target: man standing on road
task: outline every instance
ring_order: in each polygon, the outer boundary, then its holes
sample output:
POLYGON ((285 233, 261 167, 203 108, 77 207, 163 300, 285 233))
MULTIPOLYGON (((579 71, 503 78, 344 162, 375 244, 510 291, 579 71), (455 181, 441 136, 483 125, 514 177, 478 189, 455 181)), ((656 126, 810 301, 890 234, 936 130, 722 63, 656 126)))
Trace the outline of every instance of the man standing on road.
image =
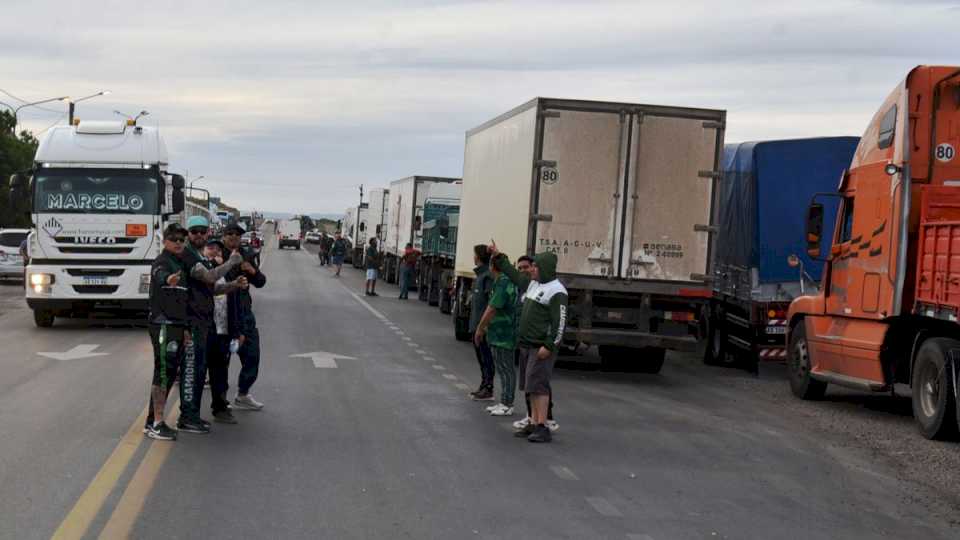
MULTIPOLYGON (((524 393, 527 415, 526 417, 513 423, 514 428, 520 431, 525 430, 532 421, 532 409, 529 393, 524 393)), ((533 258, 523 255, 517 259, 516 267, 518 271, 525 275, 529 278, 532 274, 533 270, 533 258)), ((553 403, 551 394, 549 402, 546 426, 554 433, 559 429, 559 425, 555 420, 553 414, 553 403)), ((517 314, 522 308, 526 287, 521 288, 523 289, 518 289, 518 295, 517 314)), ((521 368, 520 384, 522 389, 523 383, 523 371, 525 366, 520 361, 520 352, 518 348, 516 351, 517 364, 521 368)), ((519 326, 519 315, 516 319, 519 326)))
MULTIPOLYGON (((238 392, 234 402, 234 408, 245 410, 261 410, 265 405, 253 398, 249 391, 259 375, 260 351, 259 333, 252 305, 252 297, 247 287, 234 294, 232 300, 236 303, 235 311, 238 317, 239 333, 238 341, 239 347, 237 352, 241 363, 241 369, 238 380, 238 392)), ((252 260, 252 252, 240 246, 243 229, 240 225, 235 225, 224 230, 224 245, 230 250, 238 250, 244 260, 239 267, 234 268, 226 276, 227 280, 244 279, 258 289, 266 285, 266 277, 252 260)))
POLYGON ((475 265, 474 271, 476 276, 471 292, 470 305, 469 332, 474 335, 474 348, 481 372, 481 383, 477 390, 469 394, 472 399, 479 401, 488 401, 493 400, 493 389, 495 370, 492 357, 492 353, 485 337, 477 339, 475 335, 479 322, 486 309, 492 287, 492 278, 489 271, 490 254, 485 245, 474 245, 475 265))
POLYGON ((176 433, 164 421, 166 398, 179 370, 183 355, 183 335, 188 329, 186 315, 187 289, 180 285, 185 280, 186 270, 180 258, 183 252, 186 233, 178 224, 171 224, 163 232, 163 250, 152 263, 149 296, 149 311, 148 326, 153 352, 154 365, 148 412, 144 432, 148 437, 159 440, 176 440, 176 433))
POLYGON ((499 260, 492 260, 490 266, 490 270, 493 281, 492 293, 485 311, 478 325, 474 339, 475 345, 479 345, 485 338, 489 345, 495 365, 495 370, 499 375, 501 386, 500 402, 486 409, 494 416, 512 416, 516 384, 516 379, 514 363, 516 347, 516 323, 515 316, 517 304, 517 291, 515 285, 501 272, 499 260))
POLYGON ((549 404, 552 394, 550 381, 557 354, 565 330, 568 296, 565 288, 556 277, 557 256, 548 252, 536 254, 530 276, 520 273, 510 263, 506 256, 497 252, 496 244, 491 244, 490 249, 493 258, 497 259, 499 266, 512 282, 522 288, 526 287, 525 298, 520 317, 519 342, 523 390, 531 395, 532 423, 519 432, 518 436, 526 435, 529 442, 551 442, 551 432, 546 423, 549 404))
POLYGON ((199 416, 203 389, 202 383, 206 370, 206 358, 208 335, 214 325, 214 294, 222 292, 230 292, 247 285, 246 279, 242 278, 217 286, 217 281, 244 261, 239 252, 235 251, 223 265, 215 268, 213 262, 206 259, 201 253, 206 244, 209 232, 209 222, 204 216, 193 216, 186 222, 190 241, 183 253, 183 262, 188 271, 186 283, 189 289, 188 318, 191 327, 186 336, 183 366, 180 373, 181 415, 178 424, 178 430, 193 433, 210 433, 210 424, 199 416))
POLYGON ((365 252, 366 280, 366 289, 365 294, 368 296, 379 296, 375 291, 380 255, 377 246, 377 238, 375 237, 369 239, 369 244, 365 252))
MULTIPOLYGON (((230 294, 217 294, 214 298, 214 326, 208 338, 207 360, 211 391, 211 407, 214 420, 221 423, 234 424, 238 423, 230 410, 226 396, 230 358, 235 349, 231 350, 231 345, 237 342, 239 335, 236 311, 236 293, 230 294)), ((226 251, 224 244, 219 240, 213 239, 208 241, 203 255, 209 260, 214 261, 217 266, 223 264, 222 254, 226 251)), ((220 278, 217 285, 226 283, 225 278, 220 278)))
POLYGON ((321 266, 329 264, 330 260, 330 250, 332 246, 332 238, 330 238, 326 232, 323 232, 321 237, 319 251, 319 257, 321 266))
POLYGON ((346 242, 342 237, 341 232, 337 231, 330 250, 330 254, 332 259, 332 264, 335 266, 336 270, 335 276, 339 277, 340 275, 343 263, 347 250, 346 242))
POLYGON ((416 265, 419 254, 413 247, 412 243, 407 243, 403 254, 400 260, 400 273, 399 277, 400 283, 400 292, 399 299, 408 299, 408 295, 410 284, 416 265))

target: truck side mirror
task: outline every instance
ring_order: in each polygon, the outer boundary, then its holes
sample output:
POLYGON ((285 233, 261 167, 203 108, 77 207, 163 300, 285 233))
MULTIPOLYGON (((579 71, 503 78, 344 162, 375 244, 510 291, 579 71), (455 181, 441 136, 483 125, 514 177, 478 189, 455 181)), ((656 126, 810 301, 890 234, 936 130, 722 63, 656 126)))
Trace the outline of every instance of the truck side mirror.
POLYGON ((366 226, 365 222, 361 222, 359 228, 361 232, 364 232, 366 230, 366 226))
MULTIPOLYGON (((29 175, 21 172, 12 174, 9 178, 8 210, 12 215, 25 207, 18 202, 28 198, 27 193, 29 187, 29 175)), ((28 220, 32 209, 32 200, 28 200, 26 206, 25 214, 28 220)))
POLYGON ((184 195, 185 180, 182 175, 172 174, 171 185, 173 189, 172 194, 172 213, 177 214, 181 212, 185 209, 185 193, 184 195))
POLYGON ((422 224, 422 217, 420 216, 416 216, 415 218, 414 225, 414 229, 418 231, 421 230, 422 224))
POLYGON ((807 254, 813 259, 820 259, 824 212, 824 206, 820 203, 813 202, 809 207, 807 211, 805 231, 807 254))

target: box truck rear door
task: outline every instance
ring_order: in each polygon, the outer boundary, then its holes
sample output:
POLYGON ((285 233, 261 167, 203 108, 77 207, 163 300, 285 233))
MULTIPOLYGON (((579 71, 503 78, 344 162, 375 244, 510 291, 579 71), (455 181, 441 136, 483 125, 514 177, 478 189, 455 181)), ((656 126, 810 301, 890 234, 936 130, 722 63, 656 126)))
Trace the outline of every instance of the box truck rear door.
POLYGON ((700 119, 640 114, 632 124, 630 161, 624 251, 619 268, 620 277, 635 279, 651 279, 675 281, 691 281, 708 274, 708 253, 714 180, 710 175, 717 165, 717 150, 723 147, 718 123, 700 119))
POLYGON ((539 196, 537 210, 540 220, 536 228, 535 248, 536 252, 551 251, 558 255, 558 272, 568 274, 603 276, 612 275, 616 263, 614 246, 619 244, 619 227, 622 210, 622 186, 621 163, 625 150, 623 140, 625 130, 621 115, 614 112, 590 112, 563 110, 558 113, 547 114, 544 120, 542 160, 537 188, 539 196))

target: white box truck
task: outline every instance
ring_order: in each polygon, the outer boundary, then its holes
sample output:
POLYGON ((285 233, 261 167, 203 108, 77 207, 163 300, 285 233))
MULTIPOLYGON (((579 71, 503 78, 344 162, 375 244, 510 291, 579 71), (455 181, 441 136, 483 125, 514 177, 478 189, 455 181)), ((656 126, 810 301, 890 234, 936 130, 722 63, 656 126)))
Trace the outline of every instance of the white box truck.
POLYGON ((150 265, 162 249, 162 230, 173 217, 183 219, 185 204, 183 176, 168 173, 168 153, 157 128, 138 126, 132 121, 82 121, 72 125, 53 127, 40 141, 32 170, 11 176, 11 189, 22 197, 28 192, 32 201, 31 216, 34 231, 30 236, 30 263, 27 267, 26 302, 33 311, 36 326, 51 327, 56 317, 83 316, 95 311, 144 312, 148 309, 150 265))
POLYGON ((691 351, 699 348, 700 326, 711 292, 710 253, 714 219, 713 200, 723 142, 725 111, 618 103, 536 98, 470 131, 466 135, 463 182, 458 229, 453 313, 457 338, 468 339, 469 292, 474 275, 474 245, 495 242, 514 262, 519 255, 548 251, 558 254, 558 275, 569 292, 570 312, 564 341, 598 346, 604 362, 632 361, 640 371, 659 372, 667 349, 691 351))
POLYGON ((279 222, 277 231, 278 239, 278 248, 282 249, 288 246, 293 247, 298 250, 301 249, 301 223, 300 219, 287 219, 279 222))
MULTIPOLYGON (((423 207, 433 185, 460 182, 459 178, 423 176, 412 176, 391 182, 389 190, 388 207, 389 212, 381 272, 387 282, 397 283, 399 268, 399 257, 409 242, 418 250, 422 248, 422 217, 423 207)), ((416 288, 417 276, 413 276, 414 289, 416 288)))
POLYGON ((388 218, 389 214, 389 189, 381 188, 370 190, 369 198, 368 225, 371 230, 370 234, 375 235, 378 239, 379 244, 381 249, 383 249, 386 238, 388 218))
POLYGON ((357 206, 350 207, 345 210, 344 219, 342 223, 342 236, 347 239, 350 245, 345 261, 352 264, 355 268, 359 268, 363 266, 364 258, 364 251, 367 245, 369 230, 369 207, 368 203, 361 203, 357 206))

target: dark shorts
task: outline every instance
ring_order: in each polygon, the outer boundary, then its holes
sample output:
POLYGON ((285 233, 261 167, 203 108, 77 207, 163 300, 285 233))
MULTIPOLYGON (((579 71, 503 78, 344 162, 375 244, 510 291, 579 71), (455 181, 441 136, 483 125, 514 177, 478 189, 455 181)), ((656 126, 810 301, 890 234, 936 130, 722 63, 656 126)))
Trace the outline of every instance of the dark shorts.
POLYGON ((537 354, 539 347, 533 348, 520 347, 519 378, 520 391, 530 394, 548 395, 552 393, 550 381, 557 356, 554 352, 545 360, 538 359, 537 354))
POLYGON ((184 327, 169 325, 160 325, 150 324, 149 329, 154 355, 154 367, 152 381, 152 385, 164 388, 169 388, 177 374, 184 348, 184 327))
POLYGON ((332 263, 335 265, 342 265, 343 263, 344 257, 335 255, 332 258, 332 263))

